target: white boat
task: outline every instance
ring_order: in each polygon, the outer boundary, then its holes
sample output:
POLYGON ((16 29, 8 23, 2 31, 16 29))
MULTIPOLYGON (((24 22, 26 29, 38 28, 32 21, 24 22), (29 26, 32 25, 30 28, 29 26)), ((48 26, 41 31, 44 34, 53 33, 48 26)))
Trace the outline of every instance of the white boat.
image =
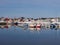
POLYGON ((2 25, 6 25, 8 24, 4 21, 0 21, 0 26, 2 25))

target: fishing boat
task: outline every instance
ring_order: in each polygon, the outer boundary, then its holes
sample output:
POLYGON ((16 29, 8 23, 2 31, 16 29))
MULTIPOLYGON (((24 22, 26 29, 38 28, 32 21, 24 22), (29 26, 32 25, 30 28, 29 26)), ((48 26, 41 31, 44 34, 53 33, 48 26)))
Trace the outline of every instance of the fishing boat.
POLYGON ((36 25, 36 23, 32 23, 28 24, 29 26, 29 28, 36 28, 37 23, 36 25))
POLYGON ((6 25, 8 24, 4 21, 0 21, 0 26, 5 25, 6 25))
POLYGON ((50 24, 50 29, 58 29, 59 28, 59 24, 55 23, 56 24, 50 24))
POLYGON ((41 23, 37 23, 36 28, 41 28, 41 23))
POLYGON ((0 21, 0 28, 8 27, 6 25, 8 24, 4 21, 0 21))
POLYGON ((49 28, 50 28, 50 22, 41 22, 41 27, 42 29, 49 28))

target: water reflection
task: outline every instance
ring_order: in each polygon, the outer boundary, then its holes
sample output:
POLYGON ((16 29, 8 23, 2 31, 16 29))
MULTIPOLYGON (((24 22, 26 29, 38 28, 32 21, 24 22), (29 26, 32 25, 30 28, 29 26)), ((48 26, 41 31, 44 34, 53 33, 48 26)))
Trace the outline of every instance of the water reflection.
MULTIPOLYGON (((60 43, 60 35, 59 37, 60 33, 60 31, 59 29, 58 31, 59 27, 56 31, 55 28, 51 28, 53 29, 44 27, 38 28, 29 28, 29 26, 25 24, 24 25, 24 26, 15 25, 11 26, 13 25, 8 25, 7 24, 8 28, 4 27, 3 28, 1 26, 0 30, 0 41, 4 43, 4 42, 7 43, 14 43, 15 44, 16 43, 18 45, 18 44, 23 45, 31 45, 29 44, 34 45, 47 45, 52 44, 50 45, 60 44, 59 41, 60 43), (1 29, 2 28, 2 31, 1 29), (6 40, 7 40, 7 41, 6 42, 6 40)), ((5 26, 5 25, 4 24, 4 26, 5 26)))
POLYGON ((59 28, 59 27, 56 23, 56 26, 52 24, 49 26, 50 25, 44 26, 40 26, 40 27, 38 26, 40 25, 31 27, 27 24, 20 24, 16 25, 0 25, 1 30, 2 29, 7 28, 5 29, 13 28, 13 26, 15 31, 16 31, 16 27, 17 28, 25 30, 29 30, 28 29, 32 31, 36 31, 47 30, 51 30, 49 29, 54 30, 58 30, 59 28))
POLYGON ((10 25, 1 25, 0 28, 3 28, 1 29, 6 28, 10 28, 12 26, 10 25))

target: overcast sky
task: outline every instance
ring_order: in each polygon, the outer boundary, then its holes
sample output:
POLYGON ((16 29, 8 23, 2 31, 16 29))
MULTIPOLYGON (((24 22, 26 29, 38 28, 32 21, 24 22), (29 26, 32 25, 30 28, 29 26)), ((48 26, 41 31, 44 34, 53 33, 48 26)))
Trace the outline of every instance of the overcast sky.
POLYGON ((60 17, 60 0, 0 0, 0 17, 22 17, 20 16, 27 17, 31 17, 35 18, 40 17, 60 17))

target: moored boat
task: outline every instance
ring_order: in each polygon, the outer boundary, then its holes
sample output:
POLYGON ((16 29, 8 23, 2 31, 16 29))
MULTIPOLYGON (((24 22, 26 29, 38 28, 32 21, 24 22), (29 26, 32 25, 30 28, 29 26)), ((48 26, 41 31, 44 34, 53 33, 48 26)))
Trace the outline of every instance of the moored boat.
POLYGON ((39 23, 37 23, 36 28, 41 28, 41 24, 39 23))
POLYGON ((0 21, 0 28, 8 28, 7 23, 8 22, 2 21, 0 21))
POLYGON ((50 24, 50 29, 58 29, 59 28, 59 24, 55 23, 56 24, 50 24))

